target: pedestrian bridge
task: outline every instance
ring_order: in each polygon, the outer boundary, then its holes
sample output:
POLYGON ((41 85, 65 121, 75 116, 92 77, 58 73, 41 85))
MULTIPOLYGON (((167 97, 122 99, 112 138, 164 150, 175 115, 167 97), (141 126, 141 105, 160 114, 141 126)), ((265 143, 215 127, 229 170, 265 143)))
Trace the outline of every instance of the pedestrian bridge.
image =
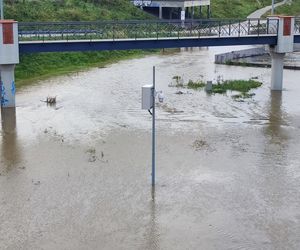
MULTIPOLYGON (((279 24, 279 20, 261 19, 235 20, 237 19, 225 20, 212 19, 208 20, 188 20, 184 21, 172 20, 167 21, 159 20, 148 21, 144 20, 138 21, 108 21, 86 22, 43 22, 19 23, 18 33, 20 53, 50 52, 71 51, 87 51, 141 49, 171 48, 182 47, 196 47, 263 44, 270 45, 276 45, 279 24)), ((296 43, 300 43, 300 19, 295 19, 294 38, 296 43)))

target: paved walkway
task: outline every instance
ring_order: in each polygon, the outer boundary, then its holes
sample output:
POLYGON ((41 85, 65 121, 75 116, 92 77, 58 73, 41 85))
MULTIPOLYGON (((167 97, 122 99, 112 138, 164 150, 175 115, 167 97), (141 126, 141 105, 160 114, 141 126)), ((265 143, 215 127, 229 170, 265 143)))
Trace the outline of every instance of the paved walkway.
MULTIPOLYGON (((247 18, 261 18, 262 14, 263 15, 272 9, 272 5, 268 5, 270 6, 267 6, 256 11, 250 14, 247 18)), ((287 3, 290 0, 285 0, 283 1, 278 3, 274 5, 275 7, 275 8, 282 5, 287 3)))

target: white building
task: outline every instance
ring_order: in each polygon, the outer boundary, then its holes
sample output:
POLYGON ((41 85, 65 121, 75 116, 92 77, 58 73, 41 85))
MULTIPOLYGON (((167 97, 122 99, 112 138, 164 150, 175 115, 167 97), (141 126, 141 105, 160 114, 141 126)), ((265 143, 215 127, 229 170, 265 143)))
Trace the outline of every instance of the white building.
MULTIPOLYGON (((200 15, 201 17, 202 13, 202 7, 206 6, 207 10, 207 17, 209 18, 211 14, 210 1, 211 0, 132 0, 133 4, 138 7, 150 9, 151 8, 156 8, 158 11, 159 18, 168 17, 166 18, 171 18, 172 16, 172 12, 185 11, 186 15, 186 18, 193 18, 194 14, 194 7, 199 7, 200 15)), ((180 16, 179 13, 178 16, 180 16)))

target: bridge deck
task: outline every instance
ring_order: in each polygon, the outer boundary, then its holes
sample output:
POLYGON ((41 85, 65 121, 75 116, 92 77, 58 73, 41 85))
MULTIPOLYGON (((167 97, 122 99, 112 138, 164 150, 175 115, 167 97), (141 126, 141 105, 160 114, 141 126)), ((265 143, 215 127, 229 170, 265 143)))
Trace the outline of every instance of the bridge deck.
POLYGON ((20 53, 52 52, 69 51, 90 51, 113 50, 147 49, 171 48, 186 47, 200 47, 219 46, 242 45, 264 45, 262 44, 276 45, 277 41, 277 37, 274 35, 262 35, 262 36, 232 37, 207 37, 203 38, 193 37, 189 37, 177 39, 172 38, 146 39, 119 39, 113 40, 109 39, 93 40, 76 40, 46 41, 42 41, 20 42, 20 53))

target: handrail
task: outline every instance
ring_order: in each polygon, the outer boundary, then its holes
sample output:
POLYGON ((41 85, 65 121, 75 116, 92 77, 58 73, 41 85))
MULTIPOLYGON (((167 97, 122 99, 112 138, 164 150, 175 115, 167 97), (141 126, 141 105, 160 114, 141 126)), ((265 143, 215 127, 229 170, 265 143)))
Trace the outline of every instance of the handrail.
POLYGON ((19 41, 44 40, 74 40, 87 39, 91 40, 106 39, 146 39, 175 38, 180 39, 188 37, 201 37, 206 36, 229 37, 254 36, 271 35, 277 35, 278 22, 269 22, 265 19, 196 19, 192 20, 185 20, 184 22, 180 20, 146 20, 104 21, 64 22, 19 22, 19 41))

